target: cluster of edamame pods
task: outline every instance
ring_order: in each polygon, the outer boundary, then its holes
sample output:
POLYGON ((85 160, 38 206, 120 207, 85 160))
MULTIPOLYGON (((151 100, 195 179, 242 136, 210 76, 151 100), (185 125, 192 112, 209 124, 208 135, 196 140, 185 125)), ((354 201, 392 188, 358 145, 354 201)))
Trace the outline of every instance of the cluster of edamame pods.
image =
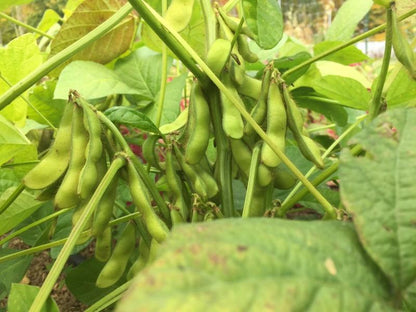
MULTIPOLYGON (((93 107, 87 102, 75 91, 71 91, 69 101, 65 108, 55 139, 45 157, 30 171, 26 175, 23 180, 26 187, 41 191, 37 199, 44 200, 54 199, 54 205, 57 210, 67 208, 73 208, 72 220, 75 225, 108 169, 108 163, 114 155, 114 150, 108 147, 108 133, 103 126, 93 107)), ((151 245, 156 246, 165 239, 169 230, 156 213, 152 206, 149 194, 132 162, 127 157, 126 166, 114 176, 102 196, 87 226, 96 240, 95 249, 95 256, 99 261, 106 262, 96 282, 98 287, 109 287, 118 281, 123 275, 137 240, 136 227, 147 235, 147 241, 140 244, 141 254, 130 270, 129 275, 133 276, 147 260, 151 245), (124 229, 120 234, 116 244, 113 250, 112 228, 108 225, 114 214, 113 210, 117 191, 118 181, 121 175, 128 182, 130 193, 136 208, 141 215, 140 219, 128 222, 124 229)))

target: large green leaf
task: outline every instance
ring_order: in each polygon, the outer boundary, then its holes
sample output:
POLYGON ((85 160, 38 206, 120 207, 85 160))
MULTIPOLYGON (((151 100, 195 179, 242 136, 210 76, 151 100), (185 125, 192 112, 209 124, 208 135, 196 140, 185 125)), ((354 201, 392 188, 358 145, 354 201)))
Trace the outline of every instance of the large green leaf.
POLYGON ((54 98, 59 99, 68 99, 69 90, 74 89, 78 91, 85 99, 92 99, 104 97, 113 94, 133 94, 138 92, 133 88, 124 83, 122 78, 112 70, 103 65, 89 61, 74 61, 63 69, 59 77, 59 79, 54 92, 54 98))
POLYGON ((326 39, 329 41, 345 41, 351 38, 358 24, 361 20, 368 12, 373 4, 373 0, 346 0, 343 4, 337 13, 327 33, 326 39))
MULTIPOLYGON (((33 195, 26 191, 23 191, 11 205, 4 212, 0 214, 0 235, 5 233, 12 229, 19 224, 29 216, 41 206, 43 202, 36 201, 33 195)), ((14 190, 13 188, 10 188, 0 196, 0 204, 7 200, 14 190)))
POLYGON ((156 133, 160 133, 158 129, 150 119, 143 113, 134 108, 130 107, 125 107, 113 107, 105 111, 105 115, 114 123, 118 124, 122 124, 131 127, 135 127, 144 131, 149 132, 156 133))
POLYGON ((294 221, 258 218, 246 220, 231 219, 178 227, 164 245, 156 261, 137 276, 124 298, 120 301, 116 311, 315 311, 392 311, 389 307, 389 289, 387 281, 362 249, 353 227, 348 223, 319 221, 311 222, 294 221))
MULTIPOLYGON (((156 99, 160 88, 162 67, 162 63, 161 54, 153 51, 145 47, 136 50, 128 56, 117 61, 114 69, 117 75, 121 78, 123 82, 136 91, 137 95, 135 96, 136 100, 146 100, 153 103, 156 99)), ((171 58, 168 63, 168 68, 171 63, 171 58)))
POLYGON ((386 102, 389 107, 397 106, 395 107, 412 106, 416 106, 416 80, 411 78, 408 71, 400 64, 399 70, 392 73, 393 77, 388 77, 391 82, 388 87, 386 95, 386 102))
MULTIPOLYGON (((55 55, 88 33, 113 15, 126 1, 114 0, 84 0, 76 9, 64 24, 52 42, 50 56, 55 55)), ((135 33, 135 22, 133 16, 128 16, 123 21, 104 36, 79 52, 69 60, 53 71, 53 74, 57 75, 63 69, 64 65, 74 60, 88 60, 104 64, 109 62, 127 50, 130 46, 135 33)))
POLYGON ((270 49, 277 45, 282 38, 283 34, 283 20, 282 13, 277 1, 273 0, 242 0, 243 14, 249 28, 256 36, 254 39, 259 46, 264 49, 270 49))
POLYGON ((348 150, 342 153, 340 166, 341 192, 343 203, 354 215, 354 222, 362 243, 368 253, 390 279, 398 292, 404 289, 416 279, 416 147, 416 108, 393 110, 379 116, 366 129, 356 136, 354 142, 359 143, 366 152, 366 157, 352 157, 348 150))
MULTIPOLYGON (((12 286, 10 294, 8 300, 8 312, 25 312, 29 310, 39 291, 39 287, 34 286, 30 285, 20 284, 15 283, 12 286)), ((59 312, 59 309, 55 301, 50 297, 48 297, 40 312, 59 312)))
MULTIPOLYGON (((349 46, 339 51, 329 55, 323 58, 325 60, 336 62, 347 65, 364 61, 370 58, 362 52, 357 47, 353 46, 349 46)), ((336 47, 342 43, 338 41, 324 41, 319 43, 314 46, 314 55, 318 55, 326 51, 336 47)))
MULTIPOLYGON (((39 66, 43 62, 43 58, 37 45, 35 35, 33 34, 26 34, 16 38, 12 41, 4 48, 0 48, 0 68, 2 79, 0 79, 0 95, 11 87, 9 86, 15 84, 25 77, 39 66)), ((19 126, 24 126, 27 112, 27 104, 23 99, 19 97, 1 111, 1 114, 19 126)), ((26 95, 27 91, 23 94, 26 95)))

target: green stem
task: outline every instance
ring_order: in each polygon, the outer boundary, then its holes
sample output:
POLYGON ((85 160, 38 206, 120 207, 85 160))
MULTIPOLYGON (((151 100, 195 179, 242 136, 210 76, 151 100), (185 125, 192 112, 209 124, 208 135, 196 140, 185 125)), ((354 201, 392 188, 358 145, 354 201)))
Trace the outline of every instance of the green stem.
POLYGON ((46 37, 52 40, 54 37, 36 28, 22 22, 0 11, 0 17, 2 17, 11 22, 17 25, 27 29, 42 36, 46 37))
POLYGON ((385 83, 389 67, 391 55, 392 45, 392 37, 393 33, 392 28, 392 6, 386 10, 386 23, 385 46, 383 58, 382 65, 380 73, 378 77, 377 84, 373 93, 372 99, 370 103, 369 112, 369 122, 375 118, 380 112, 382 105, 382 100, 381 100, 383 88, 385 83))
MULTIPOLYGON (((253 128, 263 141, 267 143, 270 147, 295 176, 303 183, 323 207, 327 213, 327 217, 332 218, 336 218, 336 211, 324 196, 308 181, 294 164, 290 160, 275 144, 266 134, 263 130, 250 115, 246 110, 244 104, 240 98, 235 97, 231 91, 226 88, 220 80, 200 57, 178 33, 164 21, 162 17, 151 7, 145 3, 137 0, 129 0, 134 4, 140 2, 140 6, 133 5, 140 15, 142 15, 142 10, 146 10, 148 14, 152 14, 155 20, 166 29, 165 34, 170 33, 182 46, 191 56, 199 66, 224 95, 234 104, 244 118, 253 128)), ((206 80, 200 81, 205 87, 209 84, 205 84, 206 80)))
MULTIPOLYGON (((282 218, 290 208, 298 202, 305 196, 309 193, 308 189, 302 187, 302 189, 282 204, 282 205, 279 209, 277 215, 282 218)), ((339 160, 332 164, 327 168, 320 173, 315 179, 313 179, 311 183, 316 186, 327 180, 331 176, 338 170, 339 164, 339 160)), ((351 150, 351 154, 355 155, 362 151, 361 146, 355 146, 351 150)))
POLYGON ((128 289, 132 282, 128 281, 111 292, 103 297, 85 310, 84 312, 90 312, 101 311, 110 305, 114 302, 116 298, 117 300, 121 294, 122 294, 128 289))
MULTIPOLYGON (((23 101, 35 111, 55 132, 56 128, 35 106, 34 107, 26 97, 21 94, 20 97, 23 101)), ((12 87, 12 85, 1 73, 0 71, 0 78, 10 87, 12 87)))
POLYGON ((114 137, 117 142, 133 163, 141 178, 161 211, 164 218, 168 225, 169 226, 171 224, 170 213, 169 209, 160 194, 155 185, 154 181, 152 181, 146 169, 136 156, 132 151, 122 135, 116 126, 101 112, 97 111, 97 115, 103 124, 110 130, 114 137))
POLYGON ((219 181, 221 201, 221 207, 225 217, 234 217, 235 213, 233 196, 231 164, 232 160, 231 152, 227 138, 222 128, 219 93, 215 86, 211 84, 209 87, 204 89, 205 95, 207 96, 210 107, 211 118, 213 126, 217 152, 216 172, 219 173, 217 177, 219 181))
POLYGON ((206 55, 214 40, 215 42, 216 36, 216 21, 215 16, 212 9, 211 1, 209 0, 200 0, 200 3, 204 18, 205 25, 206 47, 206 55))
MULTIPOLYGON (((162 50, 162 65, 161 81, 160 92, 158 101, 157 106, 157 114, 156 121, 155 125, 159 128, 161 122, 163 110, 164 102, 166 91, 167 69, 167 46, 163 43, 162 50)), ((162 15, 164 15, 166 11, 167 7, 167 2, 166 0, 162 0, 162 15)))
POLYGON ((23 191, 25 188, 24 184, 22 183, 20 183, 13 192, 1 205, 0 208, 0 214, 4 212, 14 201, 23 191))
POLYGON ((92 43, 105 35, 109 31, 126 17, 130 12, 132 8, 130 4, 127 3, 109 18, 86 35, 49 59, 34 71, 18 82, 0 96, 0 111, 4 108, 20 95, 52 70, 92 43))
MULTIPOLYGON (((298 65, 293 67, 282 74, 282 78, 284 79, 290 75, 298 70, 315 62, 329 55, 339 51, 345 48, 358 42, 374 35, 386 29, 386 23, 385 23, 351 39, 348 41, 311 58, 304 62, 298 65)), ((411 16, 416 13, 416 8, 415 8, 398 17, 398 21, 401 21, 411 16)))
POLYGON ((307 129, 308 133, 311 133, 320 131, 328 129, 331 129, 336 127, 336 124, 334 123, 332 124, 331 124, 323 126, 311 128, 307 129))
POLYGON ((38 225, 55 218, 62 214, 66 213, 67 211, 72 210, 69 208, 67 209, 63 209, 55 212, 32 223, 12 233, 1 240, 0 241, 0 246, 1 246, 7 242, 23 233, 28 230, 38 225))
POLYGON ((232 0, 228 1, 223 7, 223 10, 226 12, 228 12, 232 10, 239 2, 239 0, 232 0))
POLYGON ((184 64, 195 76, 199 80, 205 84, 209 82, 203 72, 197 66, 192 58, 189 54, 175 38, 169 34, 170 30, 166 32, 166 23, 162 17, 152 8, 148 4, 142 0, 128 0, 133 7, 140 15, 152 29, 160 38, 170 49, 184 64), (161 19, 155 19, 155 13, 159 18, 161 19))
POLYGON ((124 157, 116 157, 111 164, 102 180, 101 181, 81 215, 79 220, 73 228, 67 240, 59 254, 51 269, 39 291, 29 311, 30 312, 40 312, 50 293, 59 276, 60 275, 69 256, 87 223, 93 214, 94 211, 109 185, 119 170, 124 166, 126 161, 124 157))

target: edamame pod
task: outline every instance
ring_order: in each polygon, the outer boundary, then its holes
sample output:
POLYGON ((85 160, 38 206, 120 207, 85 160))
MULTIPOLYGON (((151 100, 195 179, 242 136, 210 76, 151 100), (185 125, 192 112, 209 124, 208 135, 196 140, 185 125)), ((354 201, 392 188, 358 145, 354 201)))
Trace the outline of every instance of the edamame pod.
POLYGON ((80 173, 85 163, 85 151, 88 141, 88 133, 85 128, 83 122, 83 111, 77 104, 73 104, 73 117, 72 124, 73 122, 71 137, 71 154, 69 162, 69 166, 67 171, 55 197, 55 207, 58 209, 73 207, 79 203, 79 198, 77 191, 80 173))
POLYGON ((141 239, 139 245, 139 255, 138 257, 131 267, 127 275, 127 279, 129 280, 136 276, 146 265, 148 261, 150 249, 149 248, 143 240, 144 239, 141 239))
POLYGON ((135 246, 136 241, 136 237, 135 226, 133 222, 129 222, 126 226, 117 243, 111 256, 101 271, 96 281, 96 286, 100 288, 106 288, 111 286, 117 282, 122 276, 125 270, 127 263, 132 252, 135 246))
POLYGON ((262 81, 256 79, 250 76, 246 75, 241 85, 236 85, 237 91, 241 94, 252 98, 257 100, 260 96, 262 87, 262 81))
POLYGON ((235 56, 235 58, 233 56, 230 60, 230 77, 234 84, 238 86, 242 85, 243 84, 246 77, 244 65, 240 63, 240 65, 235 59, 238 56, 235 56))
MULTIPOLYGON (((273 68, 273 63, 269 63, 272 65, 269 65, 265 68, 261 84, 261 91, 256 104, 251 111, 251 115, 257 124, 261 125, 263 122, 267 114, 267 101, 270 84, 271 75, 273 68)), ((254 128, 247 122, 244 129, 245 134, 250 135, 254 133, 254 128)))
POLYGON ((144 184, 141 180, 134 166, 131 161, 128 161, 127 164, 128 180, 130 192, 132 196, 133 201, 135 205, 138 210, 142 215, 143 220, 151 236, 159 242, 163 242, 167 236, 169 231, 167 227, 160 219, 156 214, 153 209, 149 198, 145 188, 144 184))
MULTIPOLYGON (((221 7, 217 6, 217 9, 222 18, 228 27, 234 32, 236 32, 238 28, 240 23, 240 19, 236 18, 237 17, 228 16, 224 10, 221 7)), ((256 35, 249 29, 246 23, 243 23, 243 25, 240 30, 240 33, 246 35, 252 39, 255 39, 256 35)))
POLYGON ((393 49, 397 59, 409 72, 414 79, 416 79, 416 57, 414 52, 411 46, 407 40, 403 32, 401 31, 399 22, 397 19, 397 14, 396 9, 394 6, 391 8, 392 12, 392 43, 393 49))
POLYGON ((296 184, 297 180, 290 171, 281 164, 282 165, 277 166, 273 172, 273 179, 274 187, 280 189, 284 190, 292 188, 292 187, 296 184))
POLYGON ((166 152, 165 164, 166 166, 166 180, 173 197, 172 199, 174 207, 176 207, 184 220, 188 219, 187 218, 189 213, 189 209, 183 196, 183 192, 182 183, 179 177, 176 172, 173 160, 172 149, 173 148, 169 147, 166 152))
POLYGON ((241 34, 237 36, 237 40, 238 50, 241 55, 244 59, 245 60, 250 63, 256 63, 259 59, 257 55, 251 51, 248 43, 245 37, 241 34))
POLYGON ((287 122, 290 129, 297 143, 300 150, 304 157, 312 162, 319 168, 323 168, 324 166, 319 147, 312 139, 308 137, 307 132, 303 128, 303 119, 301 114, 296 104, 290 95, 285 83, 282 81, 281 85, 287 113, 287 122))
POLYGON ((157 144, 160 138, 160 135, 149 135, 144 142, 142 146, 142 153, 144 158, 147 162, 150 165, 158 169, 161 169, 159 163, 160 159, 159 158, 159 154, 156 152, 157 144))
MULTIPOLYGON (((239 111, 236 107, 230 100, 227 96, 221 92, 222 121, 223 130, 228 137, 235 139, 239 139, 243 137, 244 131, 244 125, 242 117, 239 111)), ((239 98, 239 94, 233 85, 229 75, 225 73, 222 76, 222 81, 227 89, 232 93, 234 97, 239 98)))
MULTIPOLYGON (((269 90, 267 100, 267 126, 266 133, 268 136, 282 153, 284 153, 285 147, 287 118, 284 104, 279 87, 274 77, 270 82, 269 90)), ((281 160, 267 143, 263 143, 261 154, 261 160, 266 166, 274 168, 280 164, 281 160)))
POLYGON ((94 254, 95 257, 98 261, 103 262, 107 261, 110 257, 111 256, 112 244, 112 234, 111 227, 107 226, 99 235, 96 236, 96 241, 95 245, 94 254))
POLYGON ((32 189, 42 189, 50 186, 58 180, 64 173, 68 167, 70 157, 71 141, 72 115, 73 115, 73 105, 69 104, 66 104, 55 139, 45 157, 32 169, 27 173, 23 179, 25 186, 32 189))
POLYGON ((185 152, 185 160, 190 164, 196 164, 200 162, 206 151, 209 143, 210 127, 210 116, 209 105, 198 82, 195 82, 192 87, 188 114, 187 135, 188 135, 185 152))
POLYGON ((92 194, 99 181, 97 169, 97 164, 103 152, 103 145, 101 139, 102 130, 101 123, 96 114, 92 110, 88 102, 81 98, 78 98, 77 103, 79 103, 83 110, 83 120, 85 129, 87 130, 89 139, 85 151, 85 156, 86 160, 80 174, 77 192, 81 199, 88 199, 92 194))
POLYGON ((231 42, 221 38, 219 38, 214 41, 209 50, 207 54, 206 62, 209 67, 215 75, 219 77, 223 70, 229 58, 231 51, 231 42))
POLYGON ((171 26, 178 32, 183 31, 188 25, 191 19, 193 10, 194 0, 172 0, 164 16, 165 19, 168 23, 171 26))

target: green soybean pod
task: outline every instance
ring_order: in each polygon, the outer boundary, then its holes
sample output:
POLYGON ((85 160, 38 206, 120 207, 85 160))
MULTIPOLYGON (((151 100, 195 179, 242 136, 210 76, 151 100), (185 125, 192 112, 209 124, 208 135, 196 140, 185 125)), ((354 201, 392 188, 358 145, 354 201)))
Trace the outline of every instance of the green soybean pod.
POLYGON ((236 85, 237 91, 241 94, 252 98, 257 100, 260 96, 262 87, 262 81, 261 81, 250 76, 246 75, 241 85, 236 85))
POLYGON ((319 168, 323 168, 324 166, 320 150, 318 146, 312 139, 308 137, 307 132, 303 128, 303 119, 301 114, 296 104, 290 95, 288 90, 284 82, 282 82, 281 85, 287 113, 287 119, 288 125, 297 143, 300 150, 304 157, 315 164, 319 168))
MULTIPOLYGON (((256 122, 257 124, 261 125, 265 119, 267 114, 267 101, 270 84, 271 76, 273 69, 272 63, 266 67, 263 74, 261 85, 261 90, 255 106, 253 108, 250 114, 256 122)), ((244 129, 245 134, 250 135, 254 133, 254 128, 247 122, 244 129)))
POLYGON ((397 15, 396 8, 392 6, 392 43, 393 49, 397 59, 409 72, 414 79, 416 79, 416 57, 414 52, 410 44, 407 40, 404 33, 401 31, 399 22, 397 19, 397 15))
POLYGON ((148 194, 145 190, 145 185, 141 180, 134 166, 131 161, 127 161, 128 180, 130 192, 132 196, 133 201, 138 210, 142 215, 143 220, 151 236, 159 242, 165 241, 169 231, 167 227, 160 219, 153 210, 148 194))
POLYGON ((152 166, 160 170, 161 168, 159 162, 160 161, 159 154, 157 150, 157 144, 160 138, 161 138, 160 135, 156 134, 157 135, 149 135, 145 140, 142 146, 142 154, 144 158, 150 166, 152 166))
POLYGON ((182 31, 188 26, 191 19, 194 4, 194 0, 172 0, 164 16, 164 17, 168 24, 178 32, 182 31))
POLYGON ((141 239, 139 245, 139 256, 130 268, 128 273, 127 275, 127 279, 129 280, 133 278, 145 267, 148 262, 149 254, 150 251, 149 248, 143 240, 144 239, 141 239))
POLYGON ((23 181, 26 187, 33 189, 43 189, 50 186, 60 179, 68 167, 71 151, 71 135, 73 108, 73 104, 66 104, 55 139, 45 157, 32 169, 24 176, 23 181))
MULTIPOLYGON (((244 133, 244 123, 241 114, 234 104, 230 100, 230 99, 221 92, 221 96, 222 120, 222 126, 225 133, 228 137, 235 139, 239 139, 243 137, 244 133)), ((232 82, 228 74, 224 73, 222 76, 222 81, 226 88, 232 93, 235 98, 239 98, 239 95, 232 82)))
POLYGON ((273 172, 273 183, 274 187, 280 189, 284 190, 292 188, 295 184, 296 184, 297 180, 289 170, 282 165, 284 164, 280 164, 273 172))
POLYGON ((88 133, 83 124, 83 111, 77 104, 73 104, 73 110, 72 128, 71 137, 71 152, 68 169, 60 186, 55 197, 55 205, 56 209, 61 209, 76 206, 79 202, 79 197, 77 191, 80 174, 86 160, 85 157, 85 150, 88 143, 88 133))
POLYGON ((237 36, 237 40, 238 50, 241 55, 244 59, 245 60, 250 63, 256 63, 259 59, 257 55, 251 51, 249 45, 245 36, 240 34, 240 35, 237 36))
POLYGON ((113 215, 113 209, 115 202, 117 192, 117 188, 118 184, 119 174, 117 173, 113 178, 111 182, 100 200, 99 204, 94 212, 94 216, 92 226, 92 235, 97 236, 101 234, 106 228, 113 215))
POLYGON ((190 164, 196 164, 200 162, 206 151, 209 143, 210 127, 210 114, 209 105, 199 83, 195 82, 192 87, 191 91, 189 108, 188 113, 188 130, 187 128, 188 138, 186 143, 185 156, 185 160, 190 164))
POLYGON ((86 199, 90 197, 98 184, 99 180, 97 169, 97 164, 103 152, 103 145, 101 139, 102 128, 101 123, 94 111, 91 108, 88 102, 81 98, 77 101, 83 109, 83 118, 84 126, 90 136, 85 151, 85 155, 86 161, 81 171, 77 191, 81 199, 86 199))
POLYGON ((189 213, 189 209, 187 205, 183 196, 182 183, 175 169, 173 158, 173 152, 171 147, 169 147, 166 152, 165 159, 165 164, 166 170, 165 172, 166 176, 166 180, 173 197, 174 206, 178 208, 181 215, 183 219, 187 219, 189 213))
POLYGON ((111 256, 112 244, 112 232, 111 227, 108 226, 100 234, 96 236, 96 241, 95 245, 94 254, 95 257, 98 261, 103 262, 107 261, 110 257, 111 256))
POLYGON ((96 281, 96 286, 100 288, 106 288, 111 286, 114 284, 122 277, 131 254, 134 249, 136 242, 136 237, 135 226, 133 222, 129 222, 126 226, 115 246, 114 250, 109 259, 101 271, 96 281))
POLYGON ((228 61, 231 51, 231 42, 225 39, 217 38, 212 44, 209 50, 206 58, 206 62, 209 67, 215 75, 219 77, 228 61))
MULTIPOLYGON (((287 120, 286 111, 279 87, 275 79, 271 79, 267 100, 267 126, 266 133, 269 137, 282 153, 284 153, 285 148, 287 120)), ((274 168, 280 164, 281 160, 271 148, 268 144, 264 143, 261 152, 261 160, 266 166, 274 168)))
MULTIPOLYGON (((217 6, 216 8, 227 26, 234 32, 236 32, 238 28, 240 23, 240 19, 237 18, 232 16, 227 15, 226 13, 221 7, 217 6)), ((254 40, 256 36, 248 27, 246 23, 243 23, 239 33, 247 35, 249 37, 254 40)))
POLYGON ((194 166, 191 165, 186 162, 184 156, 180 150, 174 144, 174 149, 176 158, 182 169, 185 175, 189 180, 191 187, 195 193, 197 193, 200 197, 204 199, 204 200, 208 198, 207 187, 204 180, 201 177, 197 172, 197 171, 194 166))
POLYGON ((218 185, 215 179, 210 172, 209 172, 199 164, 195 165, 194 165, 198 176, 201 178, 204 183, 206 191, 206 198, 208 199, 214 197, 219 191, 218 185))

